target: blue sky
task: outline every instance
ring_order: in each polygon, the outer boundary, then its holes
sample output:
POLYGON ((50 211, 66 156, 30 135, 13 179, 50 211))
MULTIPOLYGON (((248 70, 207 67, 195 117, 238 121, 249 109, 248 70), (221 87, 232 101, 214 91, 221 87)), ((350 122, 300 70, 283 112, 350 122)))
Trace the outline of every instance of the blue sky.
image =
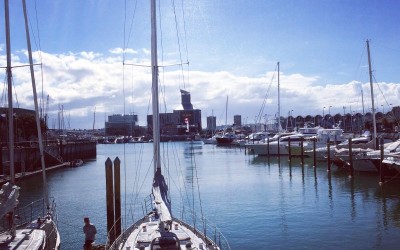
MULTIPOLYGON (((233 115, 238 114, 249 123, 254 121, 266 95, 267 105, 263 113, 272 118, 277 111, 276 79, 272 77, 278 60, 281 65, 281 114, 285 116, 289 110, 294 110, 292 115, 322 114, 322 108, 331 106, 331 113, 343 113, 343 108, 361 113, 362 105, 360 93, 363 88, 365 110, 371 107, 365 40, 370 39, 374 74, 377 84, 375 88, 375 100, 378 111, 388 111, 391 106, 399 106, 400 88, 398 75, 400 54, 399 42, 400 2, 363 0, 341 1, 309 0, 292 1, 288 0, 210 0, 168 1, 164 0, 161 6, 162 48, 159 43, 159 57, 164 65, 189 60, 191 70, 169 67, 161 74, 165 95, 165 110, 170 112, 179 105, 179 89, 184 87, 192 93, 192 102, 196 108, 202 109, 203 119, 212 114, 217 115, 217 124, 225 123, 225 100, 229 95, 228 123, 233 122, 233 115), (173 10, 171 3, 175 3, 176 19, 173 10)), ((121 49, 127 44, 126 60, 149 65, 149 5, 147 0, 127 1, 126 20, 124 9, 125 1, 40 0, 28 2, 28 11, 32 27, 31 36, 36 38, 32 45, 35 51, 40 37, 43 66, 43 89, 49 96, 49 114, 54 124, 60 104, 64 107, 64 115, 70 128, 92 128, 94 108, 96 111, 96 128, 104 127, 105 115, 134 112, 138 114, 140 124, 145 125, 149 101, 149 71, 142 67, 125 67, 123 72, 121 49), (126 32, 124 37, 124 19, 126 32)), ((23 31, 23 19, 20 1, 10 1, 12 37, 12 49, 15 65, 26 63, 26 44, 23 31)), ((33 107, 28 72, 22 69, 14 70, 15 90, 20 107, 33 107)), ((1 35, 0 65, 5 66, 5 37, 1 35)), ((4 19, 2 14, 0 26, 4 35, 4 19)), ((0 7, 0 13, 4 13, 3 3, 0 7)), ((1 106, 6 102, 2 94, 1 106)))

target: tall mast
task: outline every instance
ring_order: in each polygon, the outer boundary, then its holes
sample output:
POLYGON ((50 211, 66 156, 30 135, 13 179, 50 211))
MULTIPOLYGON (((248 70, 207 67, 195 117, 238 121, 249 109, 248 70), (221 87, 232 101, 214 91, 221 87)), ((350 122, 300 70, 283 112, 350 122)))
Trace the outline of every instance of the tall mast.
POLYGON ((278 131, 280 131, 281 126, 280 115, 281 117, 280 112, 280 62, 277 62, 278 78, 278 131))
POLYGON ((374 130, 373 135, 373 144, 375 150, 376 148, 377 129, 376 126, 375 110, 374 101, 374 96, 373 87, 372 72, 371 59, 370 52, 369 41, 368 39, 366 40, 367 46, 368 55, 369 73, 370 85, 371 93, 372 109, 373 127, 374 130))
POLYGON ((157 50, 157 38, 156 15, 156 0, 151 0, 151 57, 152 79, 152 95, 153 127, 153 137, 154 143, 153 141, 154 167, 154 172, 161 168, 160 159, 160 133, 159 114, 159 110, 158 87, 158 73, 157 50))
POLYGON ((10 173, 10 179, 11 185, 15 183, 14 160, 14 132, 13 111, 12 88, 11 54, 10 30, 9 15, 9 1, 5 0, 5 19, 6 41, 7 63, 6 69, 8 88, 8 114, 9 136, 9 151, 10 173))
POLYGON ((227 95, 226 102, 226 116, 225 123, 225 127, 227 127, 227 123, 228 109, 228 97, 227 95))
POLYGON ((44 157, 43 141, 41 128, 39 114, 39 108, 37 99, 38 99, 37 95, 35 79, 33 65, 32 52, 31 48, 29 28, 28 24, 28 20, 26 10, 26 1, 22 0, 25 23, 25 27, 27 43, 30 70, 32 86, 34 103, 35 109, 35 114, 37 130, 38 138, 39 150, 41 162, 42 170, 42 175, 44 186, 44 196, 46 204, 49 208, 49 202, 46 181, 46 175, 45 171, 46 169, 44 157))

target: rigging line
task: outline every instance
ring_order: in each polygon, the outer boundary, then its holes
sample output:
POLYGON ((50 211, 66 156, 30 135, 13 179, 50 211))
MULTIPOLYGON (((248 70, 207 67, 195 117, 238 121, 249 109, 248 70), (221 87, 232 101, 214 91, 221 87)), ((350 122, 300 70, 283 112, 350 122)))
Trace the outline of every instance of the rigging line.
MULTIPOLYGON (((175 164, 175 169, 178 174, 182 180, 184 180, 183 170, 182 169, 182 165, 178 156, 176 146, 175 149, 173 152, 174 160, 177 164, 175 164)), ((188 189, 185 182, 183 181, 182 181, 183 185, 183 189, 185 190, 186 200, 187 204, 190 206, 189 198, 188 189)), ((181 185, 176 185, 176 183, 174 182, 177 187, 179 191, 180 197, 182 201, 185 201, 185 197, 182 193, 182 189, 181 185)), ((180 181, 179 183, 181 183, 180 181)))
MULTIPOLYGON (((174 64, 162 65, 158 65, 158 68, 172 67, 175 66, 190 65, 189 64, 188 60, 187 62, 178 63, 174 64)), ((125 63, 124 61, 124 65, 128 65, 132 66, 141 67, 151 68, 153 66, 149 65, 139 64, 129 63, 125 63)), ((2 67, 5 68, 7 67, 2 67)))
POLYGON ((125 0, 124 3, 124 13, 123 30, 123 46, 122 57, 123 65, 125 65, 125 61, 126 47, 126 29, 127 13, 127 0, 125 0))
MULTIPOLYGON (((194 147, 191 147, 192 153, 192 159, 193 167, 195 171, 195 174, 197 187, 199 202, 200 209, 201 213, 201 216, 203 224, 203 231, 205 227, 204 216, 202 204, 202 201, 200 193, 200 188, 198 175, 197 168, 196 160, 195 158, 194 147)), ((194 206, 193 209, 194 211, 194 206)))
MULTIPOLYGON (((194 196, 195 198, 194 191, 194 168, 192 165, 192 171, 191 178, 192 184, 191 188, 192 194, 191 192, 192 202, 192 210, 195 211, 195 201, 194 196)), ((193 214, 193 218, 192 216, 194 226, 195 228, 196 223, 196 219, 194 213, 193 214)), ((191 162, 193 166, 193 160, 191 157, 191 162)))
MULTIPOLYGON (((167 161, 164 164, 164 165, 166 169, 168 183, 167 184, 168 187, 170 186, 171 180, 170 168, 169 157, 167 157, 169 154, 169 143, 166 143, 165 149, 163 150, 164 158, 167 161)), ((172 205, 171 194, 169 187, 168 189, 168 197, 170 197, 170 208, 172 205)), ((172 143, 172 147, 174 148, 174 146, 172 143)), ((163 147, 164 149, 164 146, 163 147)))
MULTIPOLYGON (((37 33, 37 37, 38 42, 36 44, 36 37, 34 32, 32 32, 34 42, 38 48, 38 51, 40 63, 41 83, 41 98, 40 100, 42 112, 44 112, 44 104, 45 106, 44 97, 44 82, 43 65, 43 61, 41 45, 40 33, 38 17, 37 4, 37 0, 35 0, 34 6, 35 12, 36 27, 37 33)), ((44 114, 43 113, 41 117, 44 118, 44 114)), ((30 23, 29 17, 28 19, 29 23, 30 23)))
POLYGON ((4 108, 6 106, 5 102, 6 103, 7 96, 6 92, 7 86, 7 74, 4 75, 3 86, 3 91, 1 97, 1 104, 4 108))
MULTIPOLYGON (((172 0, 173 9, 175 24, 176 33, 178 45, 179 50, 179 54, 180 62, 182 63, 183 60, 182 59, 181 45, 180 41, 179 30, 178 25, 176 11, 175 2, 176 1, 172 0)), ((182 76, 182 80, 184 85, 184 89, 186 89, 185 77, 184 76, 183 71, 183 67, 181 67, 182 76)))
MULTIPOLYGON (((158 8, 158 13, 159 17, 158 19, 159 31, 160 39, 157 40, 160 42, 161 61, 163 64, 164 60, 164 53, 163 34, 163 30, 161 12, 162 14, 161 8, 161 4, 159 1, 158 8)), ((158 82, 160 93, 161 91, 161 96, 162 102, 161 101, 160 105, 163 104, 164 106, 164 113, 168 112, 167 111, 165 85, 165 73, 164 68, 161 72, 161 78, 162 79, 158 78, 159 82, 158 82)), ((158 65, 157 64, 158 68, 163 68, 158 65)), ((160 75, 160 71, 158 71, 159 73, 160 75)))
POLYGON ((127 38, 126 36, 126 32, 127 14, 127 0, 125 0, 124 13, 124 32, 123 57, 123 61, 125 61, 126 51, 128 45, 132 34, 133 29, 133 25, 136 15, 137 5, 137 1, 135 1, 135 3, 133 11, 132 18, 129 29, 128 36, 127 38))
MULTIPOLYGON (((129 41, 130 37, 133 27, 133 23, 135 19, 137 1, 135 1, 134 9, 133 14, 132 21, 130 27, 128 38, 127 40, 126 36, 126 32, 127 14, 127 1, 125 0, 124 3, 124 22, 123 29, 124 27, 123 36, 123 40, 124 38, 123 45, 123 53, 122 51, 123 59, 123 64, 124 66, 125 65, 125 61, 127 44, 129 44, 129 41)), ((125 192, 124 193, 124 212, 126 217, 127 215, 127 203, 126 205, 127 199, 127 181, 126 172, 127 174, 126 165, 127 165, 126 160, 126 156, 125 158, 126 153, 125 144, 124 147, 124 173, 125 171, 124 178, 124 188, 125 192)), ((125 89, 125 68, 123 65, 123 79, 122 78, 123 85, 123 89, 125 89)), ((124 115, 125 113, 125 90, 124 92, 124 115)), ((124 226, 126 229, 126 220, 124 220, 125 224, 124 226)))
MULTIPOLYGON (((141 145, 139 153, 139 157, 136 163, 136 153, 135 155, 136 169, 134 177, 134 183, 132 193, 135 193, 136 195, 136 196, 134 200, 134 204, 136 204, 139 194, 139 189, 138 185, 140 177, 140 173, 142 169, 142 165, 143 149, 143 145, 141 145), (136 189, 136 194, 135 192, 136 189)), ((135 145, 134 146, 136 149, 135 145)))
POLYGON ((188 84, 188 90, 190 91, 190 74, 189 66, 188 51, 187 34, 186 25, 185 10, 183 2, 184 2, 183 0, 181 1, 181 5, 183 20, 183 26, 184 32, 185 44, 186 60, 188 63, 188 80, 187 78, 188 84))
POLYGON ((265 106, 266 104, 266 100, 268 97, 269 96, 273 81, 274 80, 277 68, 277 64, 275 67, 275 69, 273 75, 271 79, 271 81, 269 85, 262 104, 258 114, 257 117, 256 121, 255 121, 256 123, 261 121, 262 114, 264 111, 265 106))
MULTIPOLYGON (((152 170, 152 165, 154 161, 154 156, 151 162, 150 160, 150 165, 148 166, 147 171, 140 186, 136 186, 138 187, 135 193, 133 190, 132 194, 131 199, 131 204, 136 204, 138 200, 140 193, 143 187, 147 177, 149 174, 151 168, 152 170)), ((130 210, 132 217, 133 221, 134 219, 134 213, 131 208, 130 210)))
POLYGON ((12 83, 15 96, 17 107, 15 108, 19 108, 19 104, 18 97, 15 84, 13 75, 12 78, 12 83))
POLYGON ((388 101, 387 100, 387 99, 382 90, 376 79, 374 75, 373 74, 373 78, 376 84, 376 85, 378 88, 380 92, 381 93, 384 100, 387 106, 390 106, 388 101))
POLYGON ((358 73, 359 75, 359 69, 361 68, 361 64, 363 59, 365 56, 366 49, 366 45, 364 45, 364 49, 363 49, 359 59, 359 61, 358 65, 356 69, 356 73, 355 74, 354 79, 359 79, 358 73))
MULTIPOLYGON (((10 68, 14 69, 12 68, 20 68, 32 66, 29 64, 24 64, 22 65, 13 66, 10 68)), ((42 65, 39 63, 35 63, 37 64, 31 64, 34 66, 42 65)), ((1 68, 7 69, 6 68, 8 67, 0 67, 1 68)))

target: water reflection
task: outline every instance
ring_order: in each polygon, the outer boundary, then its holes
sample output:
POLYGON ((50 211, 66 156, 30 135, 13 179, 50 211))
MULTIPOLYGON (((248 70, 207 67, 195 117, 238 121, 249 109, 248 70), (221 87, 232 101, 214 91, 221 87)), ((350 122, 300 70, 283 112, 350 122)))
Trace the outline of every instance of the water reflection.
MULTIPOLYGON (((345 249, 349 248, 366 249, 395 249, 398 245, 398 236, 400 232, 400 180, 392 180, 379 187, 379 177, 375 175, 355 174, 353 178, 349 178, 349 172, 332 166, 331 171, 327 171, 328 167, 326 163, 318 162, 314 168, 312 159, 304 159, 304 165, 299 158, 272 157, 249 155, 239 148, 221 147, 213 145, 202 145, 186 143, 169 143, 176 149, 168 151, 172 173, 179 173, 187 189, 183 196, 188 196, 188 200, 193 196, 198 197, 197 189, 200 189, 204 207, 205 215, 218 225, 229 241, 233 250, 246 249, 251 245, 253 249, 265 249, 267 244, 270 249, 298 249, 301 241, 301 248, 314 250, 318 246, 325 246, 330 249, 345 249)), ((82 233, 75 230, 81 226, 81 218, 86 215, 91 216, 100 231, 98 242, 105 242, 104 236, 106 228, 105 213, 104 168, 105 156, 109 155, 111 150, 121 157, 122 145, 105 145, 98 147, 98 159, 80 168, 57 171, 49 175, 50 191, 58 198, 62 197, 60 206, 62 237, 68 243, 63 246, 81 247, 82 233)), ((41 187, 32 180, 25 183, 23 189, 28 191, 32 197, 41 195, 41 187)), ((127 182, 134 178, 136 171, 141 171, 141 176, 146 176, 147 169, 140 170, 134 166, 128 166, 127 171, 127 182)), ((151 165, 151 144, 145 144, 143 161, 151 165)), ((170 189, 184 189, 171 181, 170 189)), ((26 191, 20 199, 27 200, 26 191)), ((148 190, 144 188, 142 192, 148 195, 148 190)))

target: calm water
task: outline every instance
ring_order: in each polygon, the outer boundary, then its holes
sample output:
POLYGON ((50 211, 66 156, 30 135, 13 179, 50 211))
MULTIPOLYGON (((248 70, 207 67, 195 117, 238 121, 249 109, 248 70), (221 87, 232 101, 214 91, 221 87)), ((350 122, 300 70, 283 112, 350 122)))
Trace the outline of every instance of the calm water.
MULTIPOLYGON (((378 177, 373 175, 357 175, 351 179, 346 172, 335 167, 328 174, 326 164, 320 162, 315 170, 310 161, 301 166, 299 159, 294 159, 290 165, 287 158, 269 158, 245 154, 244 149, 219 147, 212 145, 182 143, 168 143, 169 167, 170 173, 180 173, 183 181, 189 189, 197 186, 192 177, 197 176, 201 194, 201 202, 205 216, 219 227, 229 241, 231 249, 397 249, 400 242, 400 180, 390 181, 382 189, 378 184, 378 177)), ((129 204, 136 199, 140 201, 151 192, 151 157, 152 144, 97 145, 97 159, 85 163, 82 167, 56 170, 48 174, 49 193, 56 198, 62 244, 62 249, 81 249, 83 238, 82 228, 84 216, 89 216, 98 229, 97 242, 106 242, 105 160, 109 157, 113 160, 117 156, 122 160, 122 178, 123 203, 129 204), (130 194, 137 191, 137 197, 130 194)), ((40 197, 42 188, 40 177, 34 177, 21 184, 21 204, 40 197)), ((170 186, 172 193, 178 193, 182 185, 171 179, 170 186)), ((173 196, 173 206, 178 203, 178 196, 173 196)), ((122 213, 131 214, 128 207, 122 213)))

